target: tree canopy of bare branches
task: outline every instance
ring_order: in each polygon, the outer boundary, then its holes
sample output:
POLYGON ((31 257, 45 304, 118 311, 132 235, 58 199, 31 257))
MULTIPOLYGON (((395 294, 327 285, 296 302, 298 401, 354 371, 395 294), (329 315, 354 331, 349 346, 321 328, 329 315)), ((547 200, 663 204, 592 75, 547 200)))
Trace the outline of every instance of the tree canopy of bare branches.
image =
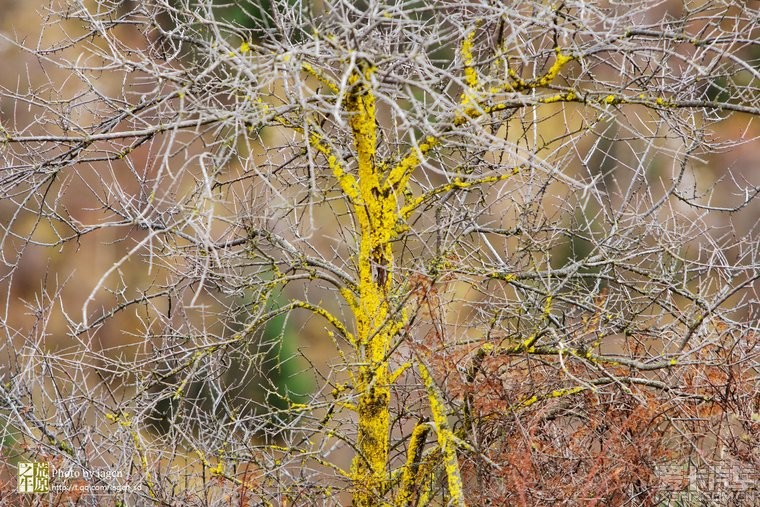
MULTIPOLYGON (((758 179, 756 154, 760 132, 760 13, 755 2, 571 2, 275 0, 267 2, 60 0, 39 9, 40 33, 4 33, 4 49, 21 63, 0 89, 0 266, 2 350, 1 393, 3 505, 19 501, 8 489, 18 461, 48 462, 59 468, 121 470, 120 481, 92 480, 104 487, 130 486, 108 496, 126 504, 205 505, 651 505, 678 491, 704 492, 689 470, 758 470, 760 450, 758 179), (665 469, 686 481, 674 490, 665 469)), ((713 493, 736 505, 758 492, 747 482, 713 493)), ((51 492, 60 506, 103 498, 51 492)))

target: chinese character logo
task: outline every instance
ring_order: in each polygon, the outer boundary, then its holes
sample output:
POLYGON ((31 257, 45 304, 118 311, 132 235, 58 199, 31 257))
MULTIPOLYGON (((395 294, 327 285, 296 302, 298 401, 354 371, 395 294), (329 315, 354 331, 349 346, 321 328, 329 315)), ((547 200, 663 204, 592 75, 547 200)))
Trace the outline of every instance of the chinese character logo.
POLYGON ((19 463, 18 468, 18 492, 23 493, 47 493, 49 490, 50 472, 48 463, 19 463))

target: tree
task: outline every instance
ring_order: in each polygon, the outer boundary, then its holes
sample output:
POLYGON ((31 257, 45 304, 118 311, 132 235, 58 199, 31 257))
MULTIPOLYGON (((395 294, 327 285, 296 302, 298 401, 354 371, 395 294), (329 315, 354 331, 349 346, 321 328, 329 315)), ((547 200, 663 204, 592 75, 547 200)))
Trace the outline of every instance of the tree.
POLYGON ((234 14, 209 0, 157 0, 137 4, 102 0, 53 4, 40 38, 11 41, 36 61, 28 82, 3 89, 2 243, 6 366, 1 395, 8 459, 47 459, 61 466, 124 469, 134 497, 166 505, 288 504, 421 505, 598 503, 651 505, 668 486, 661 469, 757 469, 759 394, 757 369, 758 181, 749 164, 760 106, 760 14, 743 3, 685 5, 642 1, 624 3, 296 2, 241 3, 234 14))

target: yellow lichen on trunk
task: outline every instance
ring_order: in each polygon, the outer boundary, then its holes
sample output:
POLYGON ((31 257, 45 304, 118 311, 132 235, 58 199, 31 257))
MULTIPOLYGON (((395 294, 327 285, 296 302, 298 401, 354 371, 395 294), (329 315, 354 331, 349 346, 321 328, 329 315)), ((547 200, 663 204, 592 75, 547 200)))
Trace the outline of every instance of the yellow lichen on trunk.
POLYGON ((464 489, 456 451, 454 434, 450 428, 447 419, 447 414, 444 401, 437 388, 431 375, 425 365, 420 362, 419 371, 428 394, 428 399, 437 437, 438 445, 442 453, 450 499, 447 505, 453 505, 459 507, 466 507, 464 496, 464 489))
POLYGON ((390 403, 390 382, 387 355, 392 338, 399 328, 398 323, 389 318, 389 305, 387 296, 392 284, 392 259, 391 241, 398 216, 394 193, 383 191, 381 170, 375 160, 377 137, 375 99, 370 83, 374 69, 365 62, 360 62, 359 70, 349 78, 350 89, 345 104, 356 152, 357 167, 358 197, 352 209, 360 227, 358 262, 358 296, 351 304, 356 326, 356 341, 359 363, 356 389, 359 395, 357 447, 359 451, 352 464, 352 475, 355 485, 353 504, 359 506, 378 505, 388 482, 387 466, 389 449, 390 403))
POLYGON ((430 430, 430 426, 426 423, 418 423, 414 429, 408 445, 407 459, 402 471, 399 491, 396 497, 395 507, 405 507, 409 505, 414 505, 415 495, 419 494, 418 474, 420 467, 425 440, 430 430))

